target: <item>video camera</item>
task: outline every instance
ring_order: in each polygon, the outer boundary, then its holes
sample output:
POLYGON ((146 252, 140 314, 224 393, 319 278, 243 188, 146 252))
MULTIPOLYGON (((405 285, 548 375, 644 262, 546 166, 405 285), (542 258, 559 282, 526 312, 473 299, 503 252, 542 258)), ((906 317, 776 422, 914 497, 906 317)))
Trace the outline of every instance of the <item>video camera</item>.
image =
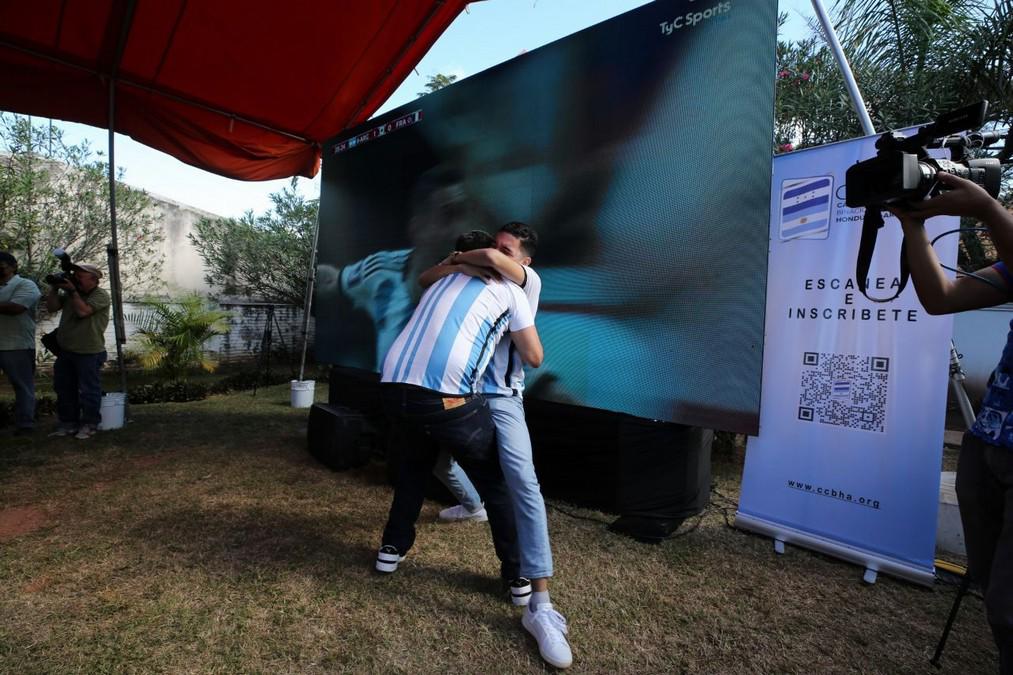
POLYGON ((1013 150, 1010 137, 997 157, 968 159, 967 150, 988 147, 1006 136, 1006 132, 986 131, 963 132, 979 129, 984 123, 989 103, 983 101, 942 115, 934 122, 921 128, 912 136, 906 137, 896 132, 885 132, 876 142, 877 153, 875 157, 856 163, 846 171, 845 202, 851 208, 866 207, 858 256, 856 262, 856 283, 861 293, 874 302, 889 302, 897 298, 905 288, 909 275, 904 243, 900 253, 900 282, 894 295, 888 298, 874 298, 867 293, 868 274, 879 229, 883 227, 882 210, 888 205, 903 207, 911 203, 935 196, 946 188, 937 180, 940 172, 950 173, 972 181, 981 186, 994 198, 998 196, 1001 187, 1002 163, 1009 160, 1013 150), (950 149, 951 159, 934 159, 927 152, 934 147, 950 149))
POLYGON ((966 150, 987 147, 1003 138, 1003 134, 996 132, 978 132, 963 134, 967 130, 980 128, 984 123, 988 105, 986 100, 978 103, 947 113, 909 137, 893 132, 884 133, 876 142, 877 156, 857 163, 846 171, 846 204, 850 207, 873 207, 907 202, 935 196, 942 188, 936 177, 939 172, 947 172, 972 181, 983 187, 993 197, 999 197, 1002 170, 999 158, 967 159, 966 150), (950 148, 952 159, 934 159, 927 154, 929 148, 950 148))
POLYGON ((57 248, 53 250, 53 255, 57 257, 60 261, 61 273, 49 274, 45 276, 44 281, 51 286, 61 284, 68 281, 74 284, 74 278, 70 273, 73 269, 73 264, 70 255, 62 248, 57 248))

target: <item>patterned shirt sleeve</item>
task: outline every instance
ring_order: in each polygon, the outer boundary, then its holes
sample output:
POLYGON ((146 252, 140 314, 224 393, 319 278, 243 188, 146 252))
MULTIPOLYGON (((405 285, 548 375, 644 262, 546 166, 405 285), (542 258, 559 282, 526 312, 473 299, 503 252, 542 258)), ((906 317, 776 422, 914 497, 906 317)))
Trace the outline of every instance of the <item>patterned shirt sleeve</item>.
POLYGON ((1004 262, 1000 261, 992 266, 1002 277, 1006 283, 1009 293, 1013 296, 1013 274, 1010 273, 1004 262))

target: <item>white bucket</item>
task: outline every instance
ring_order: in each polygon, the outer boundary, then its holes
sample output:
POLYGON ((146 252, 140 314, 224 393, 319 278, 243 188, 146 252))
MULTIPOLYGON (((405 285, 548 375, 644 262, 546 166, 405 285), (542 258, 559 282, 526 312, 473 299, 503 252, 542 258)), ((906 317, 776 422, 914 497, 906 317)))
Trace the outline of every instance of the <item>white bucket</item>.
POLYGON ((102 397, 100 411, 101 418, 100 429, 104 431, 121 428, 124 424, 124 418, 126 399, 126 395, 121 392, 114 392, 106 394, 102 397))
POLYGON ((312 406, 314 399, 315 381, 311 380, 305 381, 291 380, 291 406, 294 408, 308 408, 312 406))

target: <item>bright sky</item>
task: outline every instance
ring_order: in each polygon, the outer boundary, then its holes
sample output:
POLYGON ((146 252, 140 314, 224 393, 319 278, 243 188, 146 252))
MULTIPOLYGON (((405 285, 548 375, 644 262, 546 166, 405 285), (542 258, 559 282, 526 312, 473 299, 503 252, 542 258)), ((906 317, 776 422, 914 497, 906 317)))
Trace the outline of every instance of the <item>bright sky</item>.
MULTIPOLYGON (((430 75, 440 73, 465 78, 528 51, 645 4, 649 0, 488 0, 471 4, 436 42, 430 51, 378 112, 383 112, 415 99, 430 75)), ((117 133, 115 156, 117 166, 124 169, 126 183, 195 207, 224 216, 238 216, 248 210, 260 213, 271 207, 268 195, 287 185, 287 180, 247 182, 228 179, 190 166, 117 133)), ((779 0, 779 11, 789 13, 789 21, 783 34, 784 39, 793 40, 809 36, 807 20, 815 15, 811 0, 779 0)), ((80 124, 56 122, 64 130, 66 142, 75 143, 87 140, 95 151, 106 151, 108 131, 80 124)), ((308 197, 319 196, 319 174, 314 180, 299 179, 299 188, 308 197)))

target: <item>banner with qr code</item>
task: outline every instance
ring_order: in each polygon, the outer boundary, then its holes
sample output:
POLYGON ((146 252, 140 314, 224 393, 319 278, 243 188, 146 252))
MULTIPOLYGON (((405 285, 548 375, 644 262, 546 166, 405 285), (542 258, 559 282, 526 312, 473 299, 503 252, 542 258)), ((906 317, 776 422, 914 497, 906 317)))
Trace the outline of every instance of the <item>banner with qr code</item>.
MULTIPOLYGON (((921 307, 910 284, 896 301, 878 304, 863 297, 854 279, 864 209, 846 207, 844 176, 849 165, 875 154, 873 137, 777 156, 773 163, 769 259, 759 436, 749 438, 736 525, 850 560, 871 569, 931 584, 949 362, 950 317, 931 317, 921 307)), ((868 282, 870 296, 891 296, 898 285, 901 229, 894 216, 884 212, 886 224, 880 233, 868 282)), ((944 264, 955 265, 957 238, 944 236, 935 247, 944 264)), ((935 218, 926 223, 930 238, 959 225, 956 218, 935 218)))

